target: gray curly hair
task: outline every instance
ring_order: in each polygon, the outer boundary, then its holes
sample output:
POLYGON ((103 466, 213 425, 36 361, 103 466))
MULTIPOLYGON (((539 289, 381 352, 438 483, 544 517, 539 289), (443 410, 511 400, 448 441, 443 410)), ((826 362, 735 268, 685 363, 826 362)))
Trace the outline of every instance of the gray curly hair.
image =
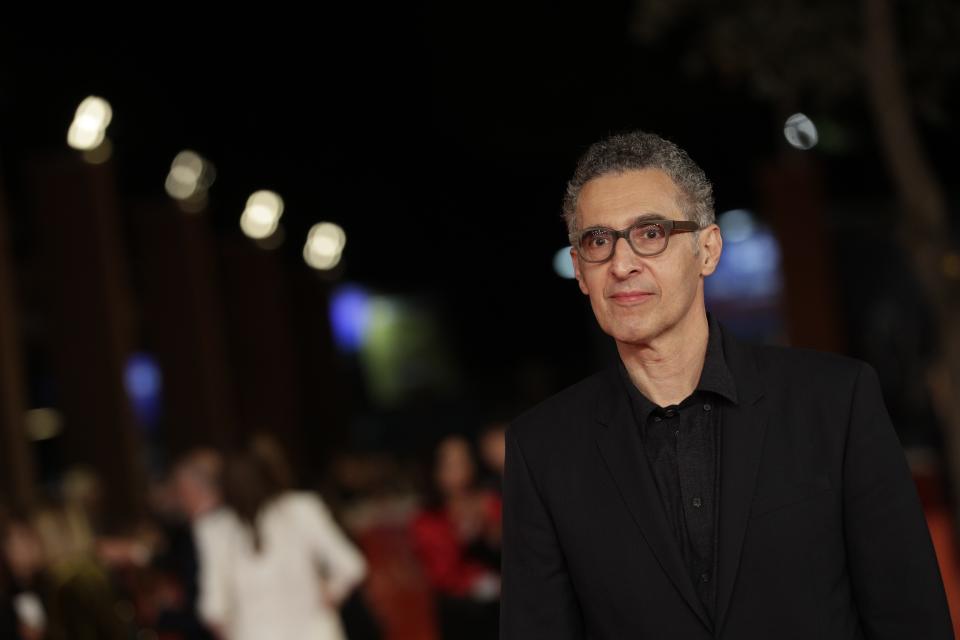
POLYGON ((712 185, 701 168, 677 145, 654 134, 638 131, 613 135, 591 145, 579 160, 573 175, 567 185, 563 203, 563 216, 570 234, 577 230, 577 210, 580 193, 584 185, 591 180, 609 174, 618 174, 629 170, 658 169, 668 175, 676 185, 681 195, 678 205, 686 218, 696 222, 703 228, 715 222, 714 203, 712 185))

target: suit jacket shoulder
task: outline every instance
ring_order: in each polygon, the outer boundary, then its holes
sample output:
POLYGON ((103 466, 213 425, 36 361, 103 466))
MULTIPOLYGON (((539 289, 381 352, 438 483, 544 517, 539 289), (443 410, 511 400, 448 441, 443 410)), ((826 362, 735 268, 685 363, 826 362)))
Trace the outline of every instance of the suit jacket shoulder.
POLYGON ((611 372, 604 370, 580 381, 553 395, 514 419, 508 430, 516 438, 521 441, 561 438, 572 435, 570 431, 582 429, 585 418, 591 418, 602 396, 608 392, 611 372))
POLYGON ((859 386, 866 384, 879 390, 879 382, 876 372, 872 366, 861 360, 832 353, 800 348, 765 346, 744 347, 752 353, 763 394, 766 396, 768 407, 775 415, 779 412, 799 410, 804 413, 823 414, 830 417, 828 421, 816 421, 809 424, 832 425, 846 424, 854 407, 852 403, 859 386))
POLYGON ((752 352, 756 360, 759 373, 766 379, 767 375, 792 379, 800 379, 812 375, 822 380, 833 382, 857 377, 863 368, 870 366, 861 360, 834 353, 803 348, 762 345, 747 345, 740 343, 752 352))

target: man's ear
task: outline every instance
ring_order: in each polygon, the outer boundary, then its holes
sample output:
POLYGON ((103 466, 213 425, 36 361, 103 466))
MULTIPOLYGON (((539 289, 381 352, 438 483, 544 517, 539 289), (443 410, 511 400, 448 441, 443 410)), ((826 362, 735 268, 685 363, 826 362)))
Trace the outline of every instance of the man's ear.
POLYGON ((699 257, 701 261, 701 275, 705 277, 711 275, 715 270, 719 262, 722 253, 723 239, 719 228, 717 224, 712 224, 700 231, 700 250, 699 257))
POLYGON ((570 248, 570 254, 576 279, 583 294, 589 295, 588 289, 584 280, 580 269, 580 265, 576 249, 570 248))

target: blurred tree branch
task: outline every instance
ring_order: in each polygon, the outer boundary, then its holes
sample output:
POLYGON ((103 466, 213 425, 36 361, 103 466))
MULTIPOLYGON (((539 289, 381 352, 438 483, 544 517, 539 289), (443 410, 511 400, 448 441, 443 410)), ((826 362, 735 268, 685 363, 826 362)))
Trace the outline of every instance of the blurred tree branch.
POLYGON ((684 39, 679 67, 695 78, 712 71, 731 81, 744 82, 755 96, 772 104, 785 116, 802 104, 814 109, 827 109, 848 98, 865 100, 872 115, 875 136, 899 198, 901 213, 899 237, 938 322, 939 349, 928 369, 927 384, 944 432, 952 496, 960 498, 960 281, 960 259, 953 244, 946 193, 923 147, 917 119, 931 126, 957 125, 944 105, 951 79, 960 76, 960 4, 950 0, 894 3, 890 0, 837 3, 830 0, 738 0, 704 3, 693 0, 636 0, 632 32, 640 44, 653 45, 669 37, 684 39))
POLYGON ((934 310, 939 326, 940 349, 929 369, 928 380, 932 398, 943 429, 950 469, 951 488, 954 497, 960 496, 960 309, 956 274, 948 268, 949 261, 957 258, 950 241, 951 233, 946 195, 924 151, 911 110, 910 101, 896 38, 890 0, 863 0, 865 86, 884 156, 897 189, 904 217, 899 237, 909 254, 918 278, 923 286, 934 310))

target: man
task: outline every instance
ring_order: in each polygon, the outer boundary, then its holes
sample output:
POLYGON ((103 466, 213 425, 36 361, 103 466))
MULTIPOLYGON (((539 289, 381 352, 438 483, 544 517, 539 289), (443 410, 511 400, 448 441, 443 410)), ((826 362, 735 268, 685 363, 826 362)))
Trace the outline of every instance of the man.
POLYGON ((631 639, 952 638, 951 623, 935 556, 904 456, 885 410, 873 369, 844 357, 791 349, 747 346, 734 339, 705 311, 703 283, 721 259, 722 237, 714 221, 712 187, 700 168, 678 147, 654 135, 639 132, 612 137, 592 146, 579 161, 564 201, 576 277, 602 329, 616 341, 620 363, 564 391, 514 421, 507 433, 501 633, 502 640, 631 639))
POLYGON ((199 614, 202 570, 198 547, 198 537, 200 529, 223 519, 221 488, 222 457, 216 450, 199 448, 188 452, 180 458, 171 473, 170 483, 177 509, 187 521, 181 525, 171 525, 168 532, 169 537, 168 548, 161 557, 156 559, 155 564, 164 568, 177 578, 181 584, 183 593, 181 598, 169 598, 168 606, 163 608, 157 624, 158 630, 177 634, 188 640, 208 640, 215 637, 201 620, 199 614))
POLYGON ((172 473, 171 480, 177 504, 190 523, 197 523, 205 517, 218 511, 222 505, 221 487, 222 457, 216 450, 200 448, 188 452, 179 460, 172 473))

